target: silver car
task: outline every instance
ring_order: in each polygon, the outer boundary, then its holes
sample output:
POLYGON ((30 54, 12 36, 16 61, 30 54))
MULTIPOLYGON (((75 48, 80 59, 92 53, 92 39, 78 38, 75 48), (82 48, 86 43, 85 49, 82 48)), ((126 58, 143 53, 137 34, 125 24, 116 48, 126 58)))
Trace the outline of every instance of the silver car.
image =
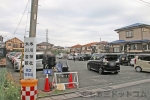
MULTIPOLYGON (((42 61, 43 57, 43 53, 39 52, 37 52, 36 55, 36 69, 43 69, 42 61)), ((19 71, 21 66, 21 57, 17 59, 16 60, 16 61, 14 65, 14 69, 15 71, 19 71)), ((22 61, 22 69, 24 66, 24 61, 22 61)))

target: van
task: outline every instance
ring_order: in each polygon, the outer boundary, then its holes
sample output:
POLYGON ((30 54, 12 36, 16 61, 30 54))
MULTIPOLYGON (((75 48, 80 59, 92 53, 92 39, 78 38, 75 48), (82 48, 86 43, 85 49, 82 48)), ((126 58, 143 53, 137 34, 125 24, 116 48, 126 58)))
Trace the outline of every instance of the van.
POLYGON ((150 72, 150 54, 140 54, 135 57, 135 62, 134 67, 137 72, 146 71, 146 72, 150 72))
MULTIPOLYGON (((41 52, 36 52, 36 69, 43 69, 43 64, 42 63, 43 57, 43 53, 41 52)), ((14 69, 15 71, 19 71, 20 70, 21 62, 21 57, 17 59, 15 64, 14 65, 14 69)), ((22 67, 24 67, 24 61, 22 61, 22 67)))

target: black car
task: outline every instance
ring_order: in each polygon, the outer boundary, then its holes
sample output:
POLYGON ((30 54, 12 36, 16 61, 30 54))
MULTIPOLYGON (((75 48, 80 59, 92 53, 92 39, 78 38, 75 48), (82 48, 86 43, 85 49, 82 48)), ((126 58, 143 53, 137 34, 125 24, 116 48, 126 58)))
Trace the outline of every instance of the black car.
POLYGON ((120 67, 119 58, 118 54, 93 54, 90 60, 88 61, 87 66, 88 70, 95 70, 99 72, 99 74, 103 74, 105 72, 112 72, 116 74, 118 74, 119 71, 120 73, 120 67))
POLYGON ((91 56, 90 54, 79 54, 77 57, 78 60, 81 61, 90 60, 91 56))
POLYGON ((128 59, 128 55, 126 54, 118 54, 119 56, 120 65, 126 65, 126 66, 130 65, 130 60, 128 59))

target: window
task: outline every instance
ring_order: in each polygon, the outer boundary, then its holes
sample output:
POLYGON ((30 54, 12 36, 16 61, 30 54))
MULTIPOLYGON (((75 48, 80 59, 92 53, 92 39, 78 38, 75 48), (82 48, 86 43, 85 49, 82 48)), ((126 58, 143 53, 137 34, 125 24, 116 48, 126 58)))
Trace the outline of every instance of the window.
POLYGON ((150 61, 150 56, 143 56, 143 60, 148 61, 150 61))
POLYGON ((23 48, 23 46, 21 42, 20 44, 20 48, 23 48))
POLYGON ((133 37, 133 31, 126 31, 126 37, 129 38, 133 37))
POLYGON ((147 45, 143 45, 143 50, 147 50, 147 45))
POLYGON ((8 46, 11 46, 11 43, 8 43, 8 46))
POLYGON ((120 52, 120 48, 119 47, 115 47, 117 48, 114 48, 114 52, 120 52))
POLYGON ((18 48, 18 44, 13 44, 13 48, 18 48))
POLYGON ((131 44, 130 46, 130 50, 137 50, 137 44, 131 44))

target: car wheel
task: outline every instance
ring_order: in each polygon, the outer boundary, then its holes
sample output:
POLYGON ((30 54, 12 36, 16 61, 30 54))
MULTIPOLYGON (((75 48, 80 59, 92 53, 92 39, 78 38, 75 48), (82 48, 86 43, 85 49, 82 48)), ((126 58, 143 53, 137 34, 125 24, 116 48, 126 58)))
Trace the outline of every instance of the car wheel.
POLYGON ((136 72, 141 72, 142 70, 142 68, 138 66, 135 68, 136 72))
POLYGON ((118 72, 114 72, 114 74, 118 74, 118 72))
POLYGON ((89 64, 87 66, 88 71, 89 70, 91 70, 91 68, 89 64))
POLYGON ((102 75, 103 75, 103 69, 101 68, 99 68, 99 74, 102 75))

